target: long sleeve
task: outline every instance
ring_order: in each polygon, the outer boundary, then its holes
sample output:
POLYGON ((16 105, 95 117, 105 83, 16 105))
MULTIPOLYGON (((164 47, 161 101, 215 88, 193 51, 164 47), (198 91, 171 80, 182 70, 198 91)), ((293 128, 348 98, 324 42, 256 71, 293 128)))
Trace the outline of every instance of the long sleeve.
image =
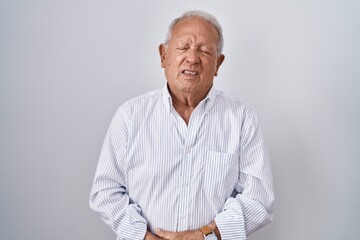
POLYGON ((239 172, 239 177, 234 194, 226 201, 221 212, 216 216, 215 220, 221 234, 223 240, 228 240, 232 239, 243 240, 252 233, 272 221, 272 206, 274 199, 274 192, 272 184, 272 175, 270 161, 265 149, 261 128, 256 114, 252 113, 248 119, 244 124, 241 142, 239 172))
POLYGON ((90 207, 100 214, 101 218, 111 227, 117 236, 117 240, 124 239, 139 240, 144 238, 147 227, 147 222, 141 214, 142 210, 137 204, 132 202, 128 194, 126 154, 128 146, 128 134, 127 123, 128 119, 124 111, 120 107, 113 119, 104 141, 90 196, 90 207))

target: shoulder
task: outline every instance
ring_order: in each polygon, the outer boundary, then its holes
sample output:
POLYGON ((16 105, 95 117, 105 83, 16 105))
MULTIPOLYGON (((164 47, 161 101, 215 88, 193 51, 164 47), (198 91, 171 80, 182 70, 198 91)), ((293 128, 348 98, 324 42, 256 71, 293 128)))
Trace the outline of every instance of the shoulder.
POLYGON ((161 98, 162 94, 162 90, 160 89, 155 89, 157 90, 150 91, 141 95, 132 98, 128 100, 118 107, 118 108, 115 114, 114 118, 118 118, 118 117, 130 119, 135 113, 139 112, 143 112, 145 111, 158 102, 161 98))
POLYGON ((224 109, 224 111, 232 113, 237 115, 241 115, 244 118, 257 119, 257 112, 252 106, 238 98, 238 97, 227 94, 219 90, 215 90, 215 94, 216 98, 215 103, 218 109, 224 109))

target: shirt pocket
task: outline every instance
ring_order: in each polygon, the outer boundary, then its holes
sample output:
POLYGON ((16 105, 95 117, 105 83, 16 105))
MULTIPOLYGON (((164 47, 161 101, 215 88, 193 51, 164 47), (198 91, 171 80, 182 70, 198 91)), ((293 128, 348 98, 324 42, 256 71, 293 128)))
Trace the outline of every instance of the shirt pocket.
POLYGON ((204 187, 205 191, 212 195, 216 195, 222 197, 226 197, 230 196, 237 183, 239 174, 238 169, 238 164, 239 154, 226 153, 209 151, 206 154, 204 174, 204 187))

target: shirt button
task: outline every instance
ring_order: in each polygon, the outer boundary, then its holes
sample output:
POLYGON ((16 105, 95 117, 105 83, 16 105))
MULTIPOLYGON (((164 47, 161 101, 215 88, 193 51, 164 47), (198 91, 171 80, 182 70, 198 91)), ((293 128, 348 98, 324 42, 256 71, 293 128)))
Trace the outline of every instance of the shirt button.
POLYGON ((185 148, 185 153, 190 153, 191 151, 191 149, 186 147, 185 148))

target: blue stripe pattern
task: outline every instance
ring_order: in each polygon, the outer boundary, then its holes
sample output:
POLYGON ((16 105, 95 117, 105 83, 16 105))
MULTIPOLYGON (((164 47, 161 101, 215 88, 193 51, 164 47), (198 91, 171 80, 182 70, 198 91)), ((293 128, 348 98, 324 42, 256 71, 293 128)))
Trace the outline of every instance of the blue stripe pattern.
POLYGON ((215 220, 223 240, 238 239, 243 239, 272 220, 272 207, 274 196, 270 161, 265 149, 261 128, 256 112, 238 99, 226 96, 221 92, 212 88, 205 99, 192 112, 188 126, 173 107, 171 97, 166 86, 161 90, 157 90, 129 100, 118 109, 112 121, 104 141, 90 196, 90 205, 113 230, 120 239, 142 240, 147 230, 154 231, 155 227, 170 231, 180 231, 197 229, 215 220))

